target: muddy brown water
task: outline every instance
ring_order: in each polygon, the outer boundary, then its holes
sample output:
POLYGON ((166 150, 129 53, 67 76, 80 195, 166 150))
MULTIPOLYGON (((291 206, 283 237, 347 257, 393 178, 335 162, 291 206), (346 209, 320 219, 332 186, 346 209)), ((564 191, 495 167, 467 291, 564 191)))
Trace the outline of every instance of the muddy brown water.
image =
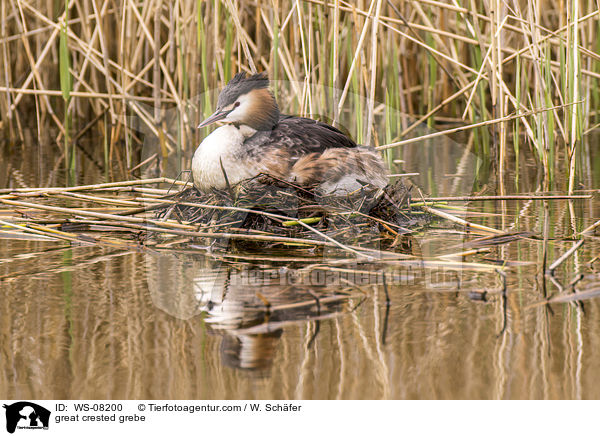
MULTIPOLYGON (((64 242, 0 239, 0 398, 71 399, 596 399, 600 399, 600 239, 594 234, 556 270, 554 281, 543 273, 544 255, 546 267, 575 244, 573 235, 600 219, 600 203, 596 192, 591 199, 542 201, 517 200, 461 203, 471 221, 512 232, 528 232, 525 237, 501 244, 471 245, 475 238, 449 222, 436 222, 414 236, 412 243, 423 259, 478 248, 486 250, 457 260, 456 266, 394 262, 373 269, 329 255, 298 263, 296 254, 274 253, 248 253, 237 259, 170 251, 126 251, 90 246, 70 246, 64 242), (545 298, 557 295, 562 285, 566 302, 543 304, 545 298), (568 285, 582 274, 572 293, 568 285)), ((474 158, 463 160, 464 147, 443 147, 444 155, 439 155, 439 143, 403 149, 404 171, 421 173, 411 180, 425 192, 437 195, 468 195, 490 183, 494 176, 478 184, 474 158)), ((62 184, 60 154, 51 143, 33 148, 3 145, 0 166, 0 188, 62 184)), ((600 153, 591 146, 580 187, 587 189, 599 188, 600 153)), ((519 190, 527 193, 536 189, 540 174, 532 160, 522 161, 519 190)), ((103 172, 91 163, 82 162, 79 183, 103 182, 103 172)), ((515 192, 514 174, 508 177, 509 192, 515 192)))

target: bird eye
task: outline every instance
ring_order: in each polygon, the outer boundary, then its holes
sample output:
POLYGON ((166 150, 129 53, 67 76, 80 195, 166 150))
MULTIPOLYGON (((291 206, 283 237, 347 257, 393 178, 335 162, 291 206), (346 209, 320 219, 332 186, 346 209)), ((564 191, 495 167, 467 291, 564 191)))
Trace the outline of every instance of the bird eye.
POLYGON ((237 100, 234 104, 234 108, 236 108, 240 106, 240 102, 238 101, 237 100))

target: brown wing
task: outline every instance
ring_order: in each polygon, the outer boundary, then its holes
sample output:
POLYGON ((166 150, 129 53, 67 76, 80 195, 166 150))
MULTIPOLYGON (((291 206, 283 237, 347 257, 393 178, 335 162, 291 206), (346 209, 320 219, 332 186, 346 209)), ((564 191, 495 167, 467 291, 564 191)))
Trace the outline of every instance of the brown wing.
POLYGON ((311 153, 321 153, 330 148, 356 148, 357 144, 342 132, 334 127, 318 121, 301 117, 283 116, 278 124, 270 131, 260 131, 245 141, 248 152, 260 154, 273 147, 287 150, 291 156, 295 157, 311 153))
POLYGON ((271 131, 259 131, 245 141, 244 154, 260 163, 267 173, 283 179, 293 181, 302 185, 317 185, 327 183, 335 188, 335 183, 347 176, 348 180, 355 179, 378 186, 387 184, 386 171, 381 159, 374 150, 359 146, 351 139, 339 130, 327 124, 312 119, 297 117, 283 117, 271 131))

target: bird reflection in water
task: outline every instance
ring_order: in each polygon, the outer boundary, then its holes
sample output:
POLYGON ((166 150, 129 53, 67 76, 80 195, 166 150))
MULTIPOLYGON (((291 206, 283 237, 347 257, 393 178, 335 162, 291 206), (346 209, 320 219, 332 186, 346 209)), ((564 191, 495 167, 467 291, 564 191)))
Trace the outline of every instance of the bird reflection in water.
POLYGON ((299 281, 294 271, 286 268, 262 270, 233 268, 225 265, 218 265, 204 257, 178 254, 149 254, 147 258, 148 285, 154 305, 177 318, 186 319, 205 314, 204 320, 209 327, 209 332, 223 336, 220 349, 222 364, 229 367, 255 371, 260 374, 268 373, 273 363, 280 338, 285 327, 311 322, 315 323, 314 334, 306 346, 311 347, 319 330, 319 322, 351 311, 365 298, 363 293, 349 285, 331 286, 323 282, 313 286, 304 280, 299 281))

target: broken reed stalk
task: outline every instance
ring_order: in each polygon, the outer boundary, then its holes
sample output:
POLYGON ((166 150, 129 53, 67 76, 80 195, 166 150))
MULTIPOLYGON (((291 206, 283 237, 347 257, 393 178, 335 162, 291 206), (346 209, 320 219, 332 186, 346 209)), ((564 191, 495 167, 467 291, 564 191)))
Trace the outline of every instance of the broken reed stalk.
POLYGON ((455 223, 465 226, 465 228, 469 230, 472 229, 489 234, 503 234, 504 232, 500 230, 494 229, 489 227, 474 223, 472 223, 448 213, 424 205, 420 207, 425 211, 444 219, 446 219, 455 223))
MULTIPOLYGON (((517 240, 520 236, 467 221, 427 205, 419 208, 454 224, 460 225, 467 234, 483 234, 492 236, 477 239, 439 254, 425 258, 410 254, 344 242, 339 239, 340 233, 336 231, 322 237, 323 231, 308 228, 302 233, 288 233, 289 227, 282 224, 289 216, 241 207, 175 200, 173 196, 169 198, 146 198, 143 193, 129 191, 124 193, 117 190, 131 188, 130 183, 124 182, 118 186, 103 184, 88 189, 85 194, 62 188, 43 192, 30 190, 13 196, 39 197, 45 204, 14 200, 0 197, 0 202, 12 207, 0 209, 1 226, 39 237, 65 241, 75 245, 92 245, 131 250, 181 250, 204 254, 204 249, 194 247, 192 241, 197 238, 240 241, 264 244, 282 244, 293 249, 308 249, 312 247, 324 247, 333 248, 344 257, 328 258, 327 263, 331 266, 349 265, 356 262, 358 252, 360 261, 368 264, 419 265, 427 268, 438 266, 452 269, 457 267, 483 271, 493 271, 498 265, 456 260, 488 253, 493 246, 517 240), (228 212, 242 212, 276 219, 275 224, 266 231, 249 228, 233 227, 243 222, 235 217, 228 219, 228 215, 218 215, 215 223, 211 217, 203 224, 167 221, 143 214, 147 210, 143 206, 149 204, 162 206, 165 210, 174 205, 228 212), (60 207, 50 205, 52 200, 65 200, 79 204, 110 204, 110 212, 81 207, 60 207), (125 216, 133 207, 144 215, 138 216, 125 216), (36 217, 35 210, 44 212, 44 217, 36 217)), ((550 272, 580 246, 580 242, 549 267, 550 272)), ((388 230, 392 240, 399 235, 384 220, 375 219, 376 222, 388 230)), ((250 259, 246 253, 221 253, 217 251, 214 255, 246 258, 250 259)), ((17 233, 1 229, 0 235, 8 238, 19 237, 17 233)), ((528 263, 505 261, 506 266, 522 266, 528 263)), ((335 209, 334 213, 341 217, 353 212, 335 209)), ((290 219, 300 226, 303 221, 299 217, 290 219)), ((547 202, 553 196, 543 196, 547 202)), ((309 258, 297 261, 310 262, 309 258)), ((534 196, 524 196, 529 201, 534 196)))
POLYGON ((592 232, 594 230, 599 227, 600 227, 600 219, 593 224, 588 227, 579 233, 581 235, 585 235, 592 232))
POLYGON ((252 209, 235 207, 193 203, 180 202, 178 203, 184 206, 189 206, 201 208, 221 210, 226 210, 238 212, 242 212, 256 214, 270 218, 274 218, 285 221, 294 221, 311 232, 335 245, 336 246, 341 249, 362 258, 372 259, 372 256, 358 251, 339 242, 309 225, 301 220, 295 220, 294 218, 272 213, 252 209))
POLYGON ((442 136, 444 136, 477 128, 494 125, 517 119, 521 119, 528 116, 565 107, 577 103, 573 103, 568 105, 562 105, 530 111, 526 113, 521 113, 500 118, 481 122, 433 133, 414 138, 387 144, 376 147, 379 150, 383 150, 413 143, 423 141, 442 136))
MULTIPOLYGON (((66 214, 85 216, 132 223, 149 223, 159 227, 167 227, 173 229, 195 230, 196 226, 192 225, 173 222, 168 222, 147 218, 128 216, 121 214, 111 214, 79 209, 61 207, 11 200, 2 196, 0 202, 6 204, 23 208, 36 209, 66 214)), ((320 238, 322 238, 334 246, 361 258, 374 259, 371 255, 359 251, 340 242, 300 220, 295 220, 291 217, 252 209, 229 206, 225 206, 180 202, 164 199, 162 204, 175 204, 200 208, 250 213, 285 221, 294 221, 320 238)), ((287 238, 281 240, 276 237, 252 235, 248 238, 243 237, 235 238, 261 241, 288 242, 305 243, 308 240, 299 240, 293 241, 287 238)), ((176 233, 180 235, 230 238, 232 234, 228 233, 194 232, 176 233)), ((124 182, 117 184, 112 183, 96 185, 95 189, 120 186, 118 187, 129 186, 137 183, 129 183, 124 182)), ((74 189, 62 188, 54 192, 68 192, 74 189)), ((98 197, 92 200, 98 201, 98 197)))
POLYGON ((582 239, 577 242, 567 251, 554 262, 549 266, 548 271, 549 274, 553 274, 555 269, 557 268, 567 259, 579 248, 584 244, 585 241, 586 240, 582 239))
POLYGON ((57 192, 72 192, 79 191, 98 190, 108 188, 113 188, 128 187, 140 185, 165 183, 175 185, 181 185, 186 186, 185 182, 163 177, 158 178, 137 180, 132 180, 117 182, 104 183, 89 185, 84 185, 68 187, 31 188, 10 188, 0 189, 0 194, 17 193, 41 193, 46 192, 50 193, 57 192))
MULTIPOLYGON (((223 232, 213 232, 185 230, 179 229, 195 229, 195 226, 183 225, 179 225, 172 223, 151 220, 143 218, 124 217, 117 215, 101 214, 93 212, 46 206, 48 207, 39 206, 38 209, 66 213, 71 212, 76 215, 85 215, 100 218, 111 219, 118 222, 112 223, 108 221, 101 222, 97 221, 89 221, 89 223, 110 225, 124 227, 152 232, 195 237, 221 238, 263 242, 276 242, 335 247, 339 248, 340 244, 327 241, 321 241, 308 239, 284 237, 268 235, 253 235, 223 232), (135 224, 144 222, 154 224, 154 226, 135 224)), ((101 243, 101 240, 94 238, 83 239, 78 235, 49 229, 42 231, 38 228, 32 228, 31 225, 15 224, 3 221, 0 221, 1 224, 19 229, 23 231, 54 238, 62 239, 80 243, 101 243)), ((20 206, 31 205, 27 203, 19 203, 20 206)), ((353 253, 357 250, 350 249, 353 253)), ((7 204, 12 204, 4 201, 7 204)))
MULTIPOLYGON (((442 201, 447 202, 482 201, 489 201, 512 200, 554 200, 577 199, 591 199, 594 195, 544 195, 532 194, 528 195, 525 194, 521 195, 502 195, 494 196, 490 195, 482 196, 465 196, 443 197, 429 197, 425 198, 425 203, 442 201)), ((417 201, 419 205, 422 201, 417 201)))
POLYGON ((194 226, 172 222, 163 222, 155 220, 138 217, 132 217, 119 215, 115 215, 84 210, 53 206, 17 201, 9 200, 0 198, 0 202, 9 205, 26 208, 43 210, 52 212, 56 212, 66 214, 71 214, 111 220, 125 221, 129 222, 138 223, 148 222, 152 224, 156 224, 160 226, 183 229, 194 229, 194 226))

